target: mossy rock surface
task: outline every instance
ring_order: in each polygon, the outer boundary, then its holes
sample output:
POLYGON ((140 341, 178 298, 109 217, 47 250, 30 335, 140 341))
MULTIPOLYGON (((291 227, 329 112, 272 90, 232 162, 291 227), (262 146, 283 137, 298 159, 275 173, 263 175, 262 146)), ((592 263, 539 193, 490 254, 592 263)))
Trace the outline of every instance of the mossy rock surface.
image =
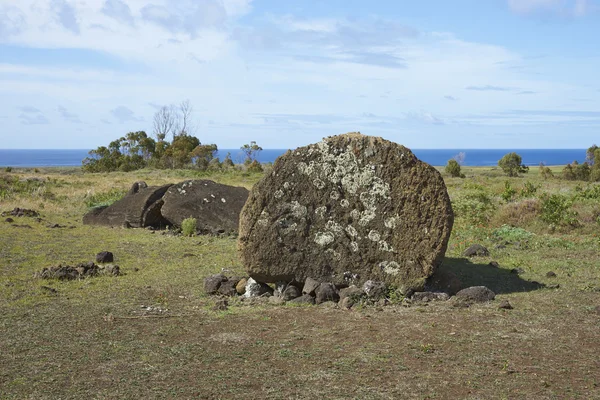
POLYGON ((370 279, 408 289, 419 288, 443 261, 454 218, 446 187, 440 173, 429 165, 417 159, 409 149, 381 138, 350 133, 327 138, 317 143, 288 152, 276 160, 273 170, 254 186, 240 216, 240 235, 238 245, 244 265, 251 277, 261 282, 292 281, 302 282, 308 277, 337 284, 361 284, 370 279))

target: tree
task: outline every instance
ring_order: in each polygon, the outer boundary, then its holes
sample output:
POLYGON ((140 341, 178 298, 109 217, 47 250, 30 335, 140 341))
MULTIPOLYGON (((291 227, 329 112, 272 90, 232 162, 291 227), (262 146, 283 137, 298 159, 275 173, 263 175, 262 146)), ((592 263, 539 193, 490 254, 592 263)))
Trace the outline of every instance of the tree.
POLYGON ((498 161, 498 165, 508 176, 512 177, 516 177, 520 173, 527 173, 529 169, 528 167, 522 164, 522 160, 521 156, 514 152, 512 152, 505 155, 498 161))
POLYGON ((540 175, 545 179, 551 178, 554 177, 554 176, 551 169, 549 167, 545 166, 543 162, 541 162, 539 166, 540 175))
POLYGON ((174 109, 171 105, 171 107, 163 106, 154 114, 153 123, 154 133, 160 143, 165 140, 170 134, 173 134, 176 122, 176 118, 174 109))
POLYGON ((594 144, 586 150, 586 160, 590 166, 593 166, 595 163, 596 158, 595 155, 596 150, 599 148, 596 144, 594 144))
POLYGON ((175 109, 176 120, 175 125, 174 134, 179 135, 193 135, 195 130, 192 124, 191 119, 193 108, 188 98, 180 103, 177 109, 175 109))
POLYGON ((256 161, 256 157, 257 159, 259 153, 263 150, 262 147, 258 146, 255 141, 251 141, 250 144, 244 144, 240 149, 245 153, 246 157, 244 164, 250 164, 254 161, 256 161))
MULTIPOLYGON (((595 182, 600 181, 600 162, 595 162, 592 166, 590 176, 590 180, 595 182)), ((600 160, 600 148, 596 148, 594 151, 594 155, 593 159, 596 160, 600 160)))
POLYGON ((461 174, 461 167, 459 163, 455 158, 448 160, 447 164, 445 168, 446 173, 453 177, 464 177, 464 174, 461 174))

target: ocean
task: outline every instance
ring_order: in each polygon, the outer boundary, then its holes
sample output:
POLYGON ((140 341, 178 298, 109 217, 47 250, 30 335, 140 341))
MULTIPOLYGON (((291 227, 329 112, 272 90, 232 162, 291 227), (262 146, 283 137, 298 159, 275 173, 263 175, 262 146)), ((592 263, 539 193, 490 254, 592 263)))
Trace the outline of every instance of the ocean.
MULTIPOLYGON (((585 161, 586 149, 412 149, 413 153, 421 160, 435 166, 445 166, 447 161, 462 152, 465 156, 463 166, 496 166, 499 159, 508 152, 515 152, 521 155, 524 164, 530 166, 538 166, 541 162, 547 165, 565 165, 576 160, 580 163, 585 161)), ((38 149, 34 150, 14 149, 0 149, 0 167, 70 167, 82 165, 82 160, 88 156, 88 150, 82 149, 68 149, 60 150, 38 149)), ((257 156, 260 162, 274 162, 276 158, 285 153, 288 149, 265 149, 257 156)), ((238 149, 220 149, 218 155, 222 160, 229 152, 234 163, 242 163, 245 155, 238 149)))

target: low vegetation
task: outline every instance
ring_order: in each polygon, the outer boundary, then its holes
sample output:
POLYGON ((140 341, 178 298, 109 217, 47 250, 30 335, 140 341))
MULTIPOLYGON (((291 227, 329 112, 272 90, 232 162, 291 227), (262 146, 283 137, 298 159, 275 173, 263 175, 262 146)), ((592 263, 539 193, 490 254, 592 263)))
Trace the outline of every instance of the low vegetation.
MULTIPOLYGON (((84 173, 79 169, 17 169, 0 173, 0 212, 19 207, 39 210, 42 219, 15 216, 13 223, 0 219, 0 394, 1 399, 104 398, 344 398, 379 399, 402 398, 600 398, 600 370, 598 364, 600 316, 596 308, 600 303, 600 183, 555 179, 536 167, 525 176, 507 176, 502 168, 460 167, 465 177, 444 177, 457 216, 442 270, 454 273, 466 285, 486 285, 497 293, 498 301, 463 309, 440 303, 404 305, 394 292, 389 295, 396 305, 381 308, 364 306, 346 312, 319 307, 268 306, 250 307, 231 299, 228 310, 213 311, 214 301, 203 293, 202 277, 225 270, 228 275, 243 275, 234 237, 194 236, 190 228, 178 235, 135 229, 82 226, 81 217, 89 208, 116 200, 136 181, 143 180, 152 186, 198 177, 250 188, 263 174, 248 170, 139 169, 132 172, 84 173), (114 253, 121 275, 69 281, 35 279, 33 274, 53 265, 73 265, 94 260, 95 254, 106 249, 114 253), (486 246, 492 255, 466 260, 461 253, 474 242, 486 246), (498 310, 499 300, 509 300, 514 310, 498 310)), ((560 176, 562 167, 545 167, 555 176, 560 176)))

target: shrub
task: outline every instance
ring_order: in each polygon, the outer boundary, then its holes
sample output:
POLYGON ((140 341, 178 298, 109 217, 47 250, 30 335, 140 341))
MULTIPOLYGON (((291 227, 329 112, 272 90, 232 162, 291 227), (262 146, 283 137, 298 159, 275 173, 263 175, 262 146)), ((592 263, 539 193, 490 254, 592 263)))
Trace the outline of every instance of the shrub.
POLYGON ((12 172, 12 167, 8 166, 5 168, 5 172, 8 173, 12 172))
POLYGON ((492 234, 495 238, 500 239, 511 242, 524 241, 529 239, 534 236, 534 234, 522 228, 511 226, 506 224, 498 228, 493 231, 492 234))
POLYGON ((523 187, 520 191, 520 196, 523 197, 534 197, 537 191, 541 186, 540 184, 536 185, 528 181, 526 182, 525 182, 523 187))
POLYGON ((496 208, 492 200, 492 199, 483 186, 470 183, 465 185, 465 190, 463 195, 452 199, 452 206, 457 216, 464 218, 469 222, 475 224, 484 224, 488 222, 492 212, 496 208))
POLYGON ((578 222, 576 218, 577 213, 571 210, 572 201, 565 196, 558 194, 549 195, 545 194, 542 198, 541 214, 540 217, 543 221, 555 225, 577 225, 578 222))
POLYGON ((536 198, 530 198, 523 200, 512 202, 502 206, 498 211, 494 213, 493 220, 493 225, 508 224, 518 226, 526 225, 536 219, 540 212, 541 206, 540 200, 536 198))
POLYGON ((261 164, 255 159, 249 164, 247 169, 249 173, 250 172, 263 172, 263 169, 261 164))
POLYGON ((509 181, 505 181, 505 188, 501 195, 502 199, 506 202, 510 202, 513 198, 516 193, 516 190, 512 188, 509 181))
POLYGON ((196 231, 196 225, 197 221, 196 218, 195 218, 190 217, 183 220, 181 226, 182 231, 182 235, 190 237, 195 235, 196 231))
POLYGON ((459 163, 454 159, 449 159, 445 168, 445 172, 449 174, 450 176, 455 177, 464 177, 464 174, 461 173, 461 167, 459 163))
POLYGON ((574 180, 576 179, 576 175, 573 167, 571 164, 567 164, 563 169, 562 174, 562 178, 566 180, 574 180))
POLYGON ((554 175, 550 168, 546 166, 542 163, 540 163, 540 174, 544 179, 553 178, 554 176, 554 175))
POLYGON ((522 164, 522 160, 521 156, 514 152, 510 152, 503 156, 502 159, 498 161, 498 165, 508 176, 515 177, 520 173, 527 173, 529 169, 528 167, 522 164))

